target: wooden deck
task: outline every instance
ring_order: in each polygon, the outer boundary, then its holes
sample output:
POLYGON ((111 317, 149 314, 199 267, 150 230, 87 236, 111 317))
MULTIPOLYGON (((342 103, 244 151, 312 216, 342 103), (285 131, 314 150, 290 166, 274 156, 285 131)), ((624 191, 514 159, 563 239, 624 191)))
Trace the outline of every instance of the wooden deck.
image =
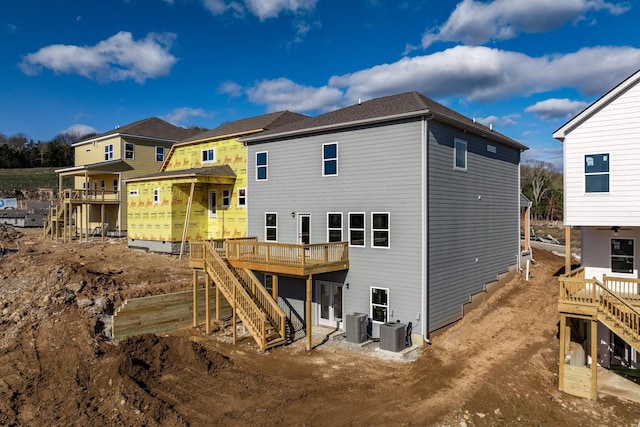
POLYGON ((190 266, 196 268, 202 268, 204 252, 202 245, 206 244, 213 245, 217 252, 226 259, 230 266, 268 273, 304 277, 320 273, 349 269, 348 242, 342 242, 315 244, 284 244, 269 242, 259 242, 253 238, 225 240, 221 245, 220 241, 212 242, 190 242, 190 266))
POLYGON ((120 204, 120 191, 74 189, 65 189, 63 192, 63 197, 64 203, 70 203, 77 204, 81 203, 94 204, 120 204))

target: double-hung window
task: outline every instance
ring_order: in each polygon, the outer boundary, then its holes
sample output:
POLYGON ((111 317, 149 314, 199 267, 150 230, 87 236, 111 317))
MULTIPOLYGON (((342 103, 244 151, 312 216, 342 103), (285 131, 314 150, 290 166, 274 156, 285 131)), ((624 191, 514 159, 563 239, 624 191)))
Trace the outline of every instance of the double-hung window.
POLYGON ((132 143, 127 142, 126 144, 125 142, 125 159, 133 160, 134 158, 134 144, 132 143))
POLYGON ((109 144, 105 146, 105 161, 112 160, 114 155, 113 150, 113 144, 109 144))
POLYGON ((247 195, 246 192, 246 188, 239 188, 238 191, 238 199, 237 203, 238 207, 245 207, 246 205, 246 199, 247 195))
POLYGON ((265 213, 265 241, 277 241, 277 213, 265 213))
POLYGON ((323 176, 338 175, 338 146, 337 142, 335 143, 329 143, 323 144, 323 166, 323 176))
POLYGON ((390 213, 379 213, 373 212, 371 221, 371 231, 372 247, 389 248, 390 244, 390 213))
POLYGON ((341 242, 343 229, 342 228, 342 213, 333 213, 329 212, 327 215, 327 238, 328 242, 341 242))
POLYGON ((213 218, 217 217, 217 194, 216 190, 210 190, 209 193, 209 218, 213 218))
POLYGON ((610 169, 609 162, 609 154, 592 154, 590 155, 585 155, 585 164, 584 168, 585 176, 585 193, 608 192, 610 188, 609 179, 609 173, 610 169))
POLYGON ((156 162, 163 162, 165 157, 164 156, 164 147, 160 146, 156 146, 155 148, 155 152, 156 162))
POLYGON ((349 246, 364 247, 365 245, 365 213, 349 213, 349 246))
POLYGON ((153 188, 153 204, 160 204, 160 190, 159 188, 155 188, 154 190, 153 188))
POLYGON ((115 195, 118 191, 118 178, 114 178, 113 181, 113 189, 115 195))
POLYGON ((634 273, 634 239, 622 238, 611 238, 611 269, 613 273, 634 273))
POLYGON ((256 180, 260 181, 267 180, 268 176, 268 152, 256 152, 256 180))
POLYGON ((203 149, 202 152, 202 163, 210 163, 215 162, 215 148, 210 148, 208 149, 203 149))
POLYGON ((223 189, 222 192, 222 207, 226 208, 230 207, 231 203, 231 194, 232 194, 230 189, 223 189))
POLYGON ((461 139, 455 138, 454 143, 454 169, 463 170, 467 170, 467 142, 461 139))
POLYGON ((384 323, 388 321, 389 295, 389 289, 383 288, 371 287, 371 293, 370 316, 373 322, 377 322, 384 323))

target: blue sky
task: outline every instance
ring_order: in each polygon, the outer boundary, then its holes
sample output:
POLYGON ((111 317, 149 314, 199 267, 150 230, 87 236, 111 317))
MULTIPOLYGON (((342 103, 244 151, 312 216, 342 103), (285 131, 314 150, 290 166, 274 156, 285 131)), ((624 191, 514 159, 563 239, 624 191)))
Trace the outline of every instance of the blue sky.
POLYGON ((640 0, 496 0, 492 1, 398 0, 78 0, 45 1, 23 0, 19 2, 2 1, 0 12, 0 132, 8 136, 23 132, 31 139, 48 141, 61 131, 101 132, 155 115, 180 126, 215 127, 223 123, 274 111, 286 110, 315 115, 364 100, 414 90, 482 122, 530 147, 524 158, 546 160, 561 168, 561 144, 552 138, 552 132, 578 112, 640 68, 640 0))

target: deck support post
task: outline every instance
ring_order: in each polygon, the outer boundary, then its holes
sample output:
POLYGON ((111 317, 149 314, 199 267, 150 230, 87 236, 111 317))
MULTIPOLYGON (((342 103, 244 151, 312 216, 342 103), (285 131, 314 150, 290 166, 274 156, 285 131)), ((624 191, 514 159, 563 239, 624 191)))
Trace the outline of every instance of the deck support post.
POLYGON ((565 275, 569 275, 571 271, 571 227, 569 226, 565 226, 565 275))
POLYGON ((194 269, 193 272, 193 327, 197 327, 198 321, 198 301, 197 303, 198 295, 198 291, 197 287, 198 279, 198 271, 194 269))
POLYGON ((105 240, 105 228, 104 224, 105 216, 105 203, 101 204, 101 235, 102 239, 101 240, 103 243, 105 240))
POLYGON ((279 276, 275 274, 273 275, 272 276, 272 295, 273 299, 277 301, 278 295, 278 280, 279 276))
POLYGON ((597 325, 598 323, 595 317, 591 319, 591 400, 597 400, 597 348, 598 344, 597 329, 597 325))
POLYGON ((306 350, 309 351, 312 349, 312 321, 311 317, 312 289, 312 275, 308 275, 306 281, 306 307, 305 311, 306 331, 306 350))
POLYGON ((209 297, 210 285, 210 278, 208 272, 205 275, 205 319, 206 323, 205 332, 208 336, 211 332, 211 328, 210 307, 210 301, 209 297))
POLYGON ((232 303, 232 315, 233 341, 232 341, 235 346, 236 343, 237 332, 236 315, 237 317, 236 306, 237 300, 236 293, 236 289, 234 285, 232 292, 233 292, 232 303))
POLYGON ((217 285, 215 288, 215 307, 215 320, 218 321, 220 320, 220 293, 219 288, 217 285))
POLYGON ((559 332, 560 332, 559 341, 559 390, 564 392, 564 380, 566 345, 566 332, 567 316, 561 313, 560 315, 559 332))

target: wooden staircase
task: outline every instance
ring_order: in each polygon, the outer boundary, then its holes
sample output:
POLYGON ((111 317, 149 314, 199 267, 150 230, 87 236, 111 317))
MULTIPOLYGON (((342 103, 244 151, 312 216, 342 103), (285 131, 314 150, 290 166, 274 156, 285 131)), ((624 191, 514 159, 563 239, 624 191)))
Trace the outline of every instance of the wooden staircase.
POLYGON ((613 292, 606 286, 596 280, 596 285, 600 287, 601 294, 597 301, 598 320, 638 352, 640 352, 640 311, 638 307, 631 304, 624 298, 613 292))
POLYGON ((231 267, 210 244, 204 244, 204 269, 227 300, 235 309, 236 313, 262 350, 287 343, 286 315, 250 270, 231 267))
POLYGON ((59 197, 56 203, 56 205, 51 207, 45 220, 43 229, 45 238, 51 236, 52 239, 60 237, 62 230, 64 226, 64 197, 59 197))

